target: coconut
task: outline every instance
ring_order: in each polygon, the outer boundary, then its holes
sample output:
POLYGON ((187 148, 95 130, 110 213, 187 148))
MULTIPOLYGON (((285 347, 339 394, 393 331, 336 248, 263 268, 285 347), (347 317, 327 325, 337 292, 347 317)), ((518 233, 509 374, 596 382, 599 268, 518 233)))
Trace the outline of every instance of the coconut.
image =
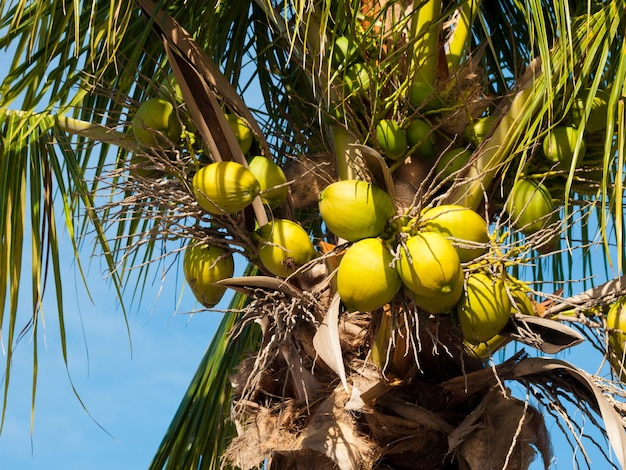
POLYGON ((346 97, 351 95, 369 91, 370 83, 370 75, 366 66, 359 62, 357 62, 348 67, 344 75, 344 90, 346 97))
POLYGON ((398 123, 392 120, 386 119, 381 119, 376 126, 376 137, 385 156, 393 160, 397 160, 407 152, 408 148, 408 142, 405 134, 398 123))
POLYGON ((247 124, 243 120, 237 116, 233 114, 226 113, 225 116, 231 129, 234 133, 241 150, 244 155, 247 154, 251 147, 253 140, 253 136, 251 131, 247 124))
POLYGON ((248 206, 260 192, 260 184, 253 174, 241 164, 232 161, 212 163, 200 169, 194 176, 192 182, 193 191, 198 204, 209 213, 218 215, 235 213, 248 206))
POLYGON ((453 284, 454 285, 453 289, 449 294, 431 297, 413 294, 413 299, 416 305, 428 312, 436 314, 450 312, 457 304, 463 293, 463 286, 464 276, 462 271, 459 271, 457 279, 453 284))
POLYGON ((422 158, 431 158, 435 153, 435 141, 432 126, 427 122, 421 119, 416 119, 411 122, 406 132, 406 135, 409 147, 413 149, 416 155, 422 158))
POLYGON ((511 305, 504 282, 500 279, 495 279, 484 273, 480 272, 469 275, 466 284, 466 290, 457 308, 458 317, 465 340, 472 343, 481 343, 489 340, 500 332, 506 324, 511 314, 511 305))
POLYGON ((467 141, 475 146, 480 145, 487 136, 491 133, 497 118, 491 115, 473 120, 465 129, 464 136, 467 141))
POLYGON ((614 372, 618 375, 623 382, 626 382, 626 363, 625 359, 626 339, 626 304, 624 300, 620 299, 611 305, 606 317, 606 326, 608 330, 608 358, 614 372))
POLYGON ((319 195, 319 211, 328 229, 337 236, 348 241, 354 242, 364 238, 376 237, 382 234, 389 219, 394 215, 395 211, 391 198, 384 190, 370 183, 359 180, 343 180, 328 185, 319 195))
POLYGON ((333 66, 338 67, 343 65, 347 65, 356 55, 357 50, 353 41, 351 38, 345 36, 341 36, 336 38, 333 46, 331 59, 333 66))
POLYGON ((151 98, 141 104, 135 114, 132 123, 133 134, 140 145, 151 148, 167 146, 168 140, 175 143, 179 141, 182 133, 182 127, 176 115, 172 103, 164 99, 158 98, 151 98))
POLYGON ((132 155, 130 162, 130 171, 132 176, 136 178, 152 179, 156 179, 164 177, 166 173, 156 168, 153 161, 145 154, 141 153, 136 153, 132 155))
POLYGON ((444 311, 454 305, 460 298, 462 291, 463 276, 460 261, 456 250, 445 237, 435 232, 421 232, 407 239, 400 251, 400 259, 396 264, 396 268, 405 286, 416 295, 416 304, 422 296, 428 300, 428 310, 434 313, 444 311))
POLYGON ((286 277, 292 274, 300 267, 312 259, 317 254, 308 234, 299 224, 287 219, 275 219, 257 230, 259 240, 258 253, 264 267, 273 274, 280 277, 286 277))
POLYGON ((212 284, 218 281, 232 277, 234 272, 234 263, 232 254, 219 246, 201 244, 193 242, 186 247, 183 258, 183 270, 185 278, 197 300, 203 305, 208 308, 214 307, 221 299, 225 292, 225 288, 212 284))
POLYGON ((435 94, 432 86, 428 82, 421 80, 415 80, 410 87, 409 98, 411 106, 422 111, 426 111, 435 110, 443 107, 444 104, 439 96, 435 94))
POLYGON ((424 210, 421 215, 420 226, 424 231, 435 232, 448 237, 456 249, 461 262, 468 262, 485 253, 487 249, 486 244, 490 241, 486 221, 476 212, 468 208, 458 205, 442 205, 424 210), (476 247, 467 247, 472 245, 476 247))
POLYGON ((436 171, 437 178, 441 181, 454 175, 462 169, 470 160, 472 153, 470 150, 462 147, 454 147, 442 153, 437 162, 436 171))
POLYGON ((512 305, 512 314, 535 315, 535 310, 531 299, 528 294, 528 288, 519 280, 511 276, 507 276, 506 285, 510 296, 509 298, 513 300, 512 305))
MULTIPOLYGON (((586 118, 585 133, 593 133, 601 131, 606 128, 607 120, 607 113, 610 94, 608 90, 598 89, 592 101, 588 116, 586 118)), ((583 89, 576 98, 572 105, 570 112, 571 119, 574 126, 580 128, 584 118, 586 103, 591 91, 590 89, 583 89)))
POLYGON ((524 233, 528 235, 532 234, 540 230, 550 221, 551 215, 554 209, 552 198, 548 189, 542 184, 530 180, 520 179, 514 185, 508 200, 506 208, 509 215, 514 225, 524 233))
POLYGON ((260 196, 263 202, 267 204, 271 207, 276 207, 282 204, 288 196, 289 190, 286 185, 287 179, 283 171, 280 166, 270 159, 263 156, 255 156, 248 164, 249 169, 259 182, 261 192, 260 196))
POLYGON ((355 243, 348 248, 342 258, 338 268, 336 282, 337 290, 346 308, 351 311, 360 311, 364 312, 374 310, 390 302, 400 289, 402 283, 395 269, 392 265, 393 256, 382 240, 375 238, 366 238, 355 243))
MULTIPOLYGON (((545 158, 553 164, 556 164, 558 169, 565 170, 569 170, 573 160, 575 148, 577 143, 579 132, 575 127, 567 126, 557 126, 548 133, 545 137, 542 144, 542 148, 545 158)), ((582 162, 586 151, 586 144, 583 138, 578 155, 578 163, 582 162)))

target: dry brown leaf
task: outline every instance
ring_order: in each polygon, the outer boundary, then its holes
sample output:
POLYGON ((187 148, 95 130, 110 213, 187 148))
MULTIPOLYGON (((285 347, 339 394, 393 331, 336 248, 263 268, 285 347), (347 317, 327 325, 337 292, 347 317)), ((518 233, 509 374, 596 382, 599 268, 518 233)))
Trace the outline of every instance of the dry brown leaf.
POLYGON ((583 397, 578 390, 567 390, 575 394, 578 398, 586 401, 599 412, 604 422, 606 432, 620 466, 626 469, 626 433, 620 416, 609 401, 602 393, 585 372, 563 360, 537 357, 524 359, 515 365, 513 369, 513 378, 536 376, 536 380, 541 380, 542 376, 557 373, 567 375, 588 393, 583 397))
POLYGON ((372 182, 386 191, 394 201, 395 198, 395 191, 393 179, 386 162, 385 161, 381 154, 374 149, 365 145, 359 144, 351 144, 354 149, 359 151, 361 157, 366 166, 367 170, 372 178, 372 182))
POLYGON ((344 407, 345 395, 336 389, 318 408, 312 417, 306 430, 302 444, 303 448, 313 450, 331 459, 340 470, 355 470, 365 468, 371 468, 373 461, 372 451, 374 447, 372 442, 364 436, 358 433, 350 413, 346 412, 344 407))
POLYGON ((180 51, 182 56, 187 57, 202 77, 219 92, 220 96, 228 106, 232 108, 239 115, 245 119, 258 139, 266 156, 271 154, 269 147, 259 126, 251 112, 237 91, 221 72, 218 67, 212 60, 198 45, 189 34, 173 19, 161 11, 157 10, 155 3, 150 0, 136 0, 147 17, 154 20, 153 27, 163 35, 180 51))
POLYGON ((266 289, 278 291, 293 297, 301 296, 302 292, 297 288, 283 279, 269 276, 247 276, 243 277, 229 278, 215 282, 214 284, 233 289, 246 295, 250 296, 254 295, 255 290, 260 289, 266 289))
POLYGON ((340 378, 344 388, 348 392, 348 387, 343 359, 343 355, 341 350, 339 334, 339 313, 340 297, 336 293, 332 301, 324 319, 320 325, 313 339, 313 344, 318 355, 328 367, 330 367, 340 378))
POLYGON ((505 334, 514 340, 529 345, 549 354, 555 354, 565 349, 576 345, 584 341, 584 337, 578 332, 572 328, 557 321, 545 318, 520 314, 516 314, 513 321, 509 323, 501 334, 505 334))

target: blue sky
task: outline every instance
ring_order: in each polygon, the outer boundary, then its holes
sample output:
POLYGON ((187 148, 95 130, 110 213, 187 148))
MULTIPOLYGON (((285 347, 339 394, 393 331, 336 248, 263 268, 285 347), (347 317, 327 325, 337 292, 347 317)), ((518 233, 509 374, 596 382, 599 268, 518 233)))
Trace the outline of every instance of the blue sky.
MULTIPOLYGON (((133 347, 132 357, 123 316, 111 291, 95 268, 89 278, 95 304, 88 301, 71 265, 67 266, 63 276, 68 282, 66 309, 68 333, 68 372, 63 361, 58 338, 58 327, 53 301, 49 297, 45 311, 47 332, 45 343, 40 339, 39 362, 39 379, 36 402, 34 429, 31 439, 30 428, 30 404, 32 373, 31 345, 24 342, 18 347, 13 365, 8 411, 0 441, 2 469, 146 469, 192 377, 217 325, 221 314, 176 315, 176 300, 180 293, 180 282, 164 286, 159 298, 153 301, 160 286, 155 286, 146 293, 143 306, 128 313, 133 347), (70 378, 85 406, 85 411, 71 389, 70 378), (74 290, 71 285, 75 280, 78 287, 74 290)), ((178 311, 189 311, 195 306, 191 292, 184 291, 178 311)), ((66 260, 72 254, 66 251, 66 260)))
MULTIPOLYGON (((182 273, 170 273, 163 285, 157 275, 153 285, 147 286, 141 305, 130 308, 128 317, 133 348, 131 353, 124 319, 112 289, 104 278, 101 261, 93 260, 88 271, 88 282, 94 302, 89 300, 71 259, 73 255, 67 238, 63 232, 61 259, 68 261, 62 268, 65 289, 65 310, 68 333, 68 369, 63 361, 59 341, 54 296, 49 294, 44 305, 45 333, 39 337, 39 373, 33 434, 30 430, 32 372, 32 337, 23 338, 14 355, 8 406, 0 442, 1 468, 25 470, 73 470, 146 469, 173 416, 221 317, 219 313, 205 312, 191 316, 183 314, 197 307, 192 294, 184 285, 182 273), (85 406, 85 410, 72 390, 72 383, 85 406)), ((587 347, 579 346, 560 356, 594 372, 600 360, 587 347)), ((558 468, 572 468, 572 452, 557 432, 554 445, 558 468)), ((0 82, 6 68, 6 53, 0 50, 0 82)), ((29 302, 23 302, 24 318, 28 315, 29 302)), ((559 431, 553 424, 548 424, 552 430, 559 431)), ((226 307, 227 297, 220 307, 226 307)))

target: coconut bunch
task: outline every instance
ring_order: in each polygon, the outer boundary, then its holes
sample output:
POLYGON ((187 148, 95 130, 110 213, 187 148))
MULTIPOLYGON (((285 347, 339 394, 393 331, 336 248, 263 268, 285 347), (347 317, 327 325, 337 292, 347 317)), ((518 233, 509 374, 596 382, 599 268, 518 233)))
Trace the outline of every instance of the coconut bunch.
MULTIPOLYGON (((586 160, 587 142, 600 142, 613 130, 595 122, 612 112, 603 91, 557 89, 572 105, 550 121, 526 109, 539 101, 534 83, 542 76, 541 65, 534 62, 515 89, 495 99, 476 61, 455 59, 454 51, 469 47, 470 33, 457 21, 451 31, 440 29, 441 21, 428 21, 427 6, 416 16, 403 9, 376 7, 364 1, 355 35, 339 21, 302 36, 291 49, 275 38, 298 66, 303 87, 268 111, 277 118, 262 126, 212 61, 170 17, 141 2, 146 14, 154 16, 156 29, 167 38, 168 80, 153 96, 136 105, 130 126, 137 148, 127 167, 128 204, 157 209, 152 218, 164 238, 181 240, 182 274, 203 309, 215 309, 229 288, 247 297, 232 337, 243 336, 249 327, 260 325, 263 340, 233 375, 233 418, 239 433, 227 452, 227 459, 245 469, 269 458, 268 468, 287 468, 307 454, 312 468, 371 468, 378 464, 392 466, 408 455, 439 469, 443 463, 470 469, 502 467, 510 454, 493 455, 475 443, 500 436, 503 447, 520 456, 520 468, 526 468, 537 449, 546 465, 551 455, 541 414, 511 397, 510 391, 492 380, 501 373, 507 379, 543 386, 550 380, 535 374, 537 365, 522 353, 500 367, 495 376, 488 365, 495 353, 514 340, 551 355, 584 340, 578 330, 563 324, 542 301, 543 293, 519 280, 519 266, 557 252, 567 217, 561 208, 571 203, 570 194, 586 194, 583 202, 593 200, 592 188, 606 188, 606 183, 593 179, 598 160, 586 160), (254 267, 247 276, 234 278, 235 255, 254 267), (445 32, 452 47, 446 58, 435 53, 445 32), (471 389, 458 384, 470 376, 471 389), (331 445, 332 436, 345 436, 331 445)), ((596 388, 567 368, 586 391, 580 398, 600 407, 596 388)), ((616 358, 623 352, 623 337, 615 336, 610 344, 616 358)), ((621 323, 611 318, 611 329, 621 330, 621 323)), ((440 18, 445 12, 429 12, 431 20, 440 18)), ((564 301, 558 294, 549 301, 561 305, 564 301)), ((568 392, 567 379, 557 385, 568 392)))

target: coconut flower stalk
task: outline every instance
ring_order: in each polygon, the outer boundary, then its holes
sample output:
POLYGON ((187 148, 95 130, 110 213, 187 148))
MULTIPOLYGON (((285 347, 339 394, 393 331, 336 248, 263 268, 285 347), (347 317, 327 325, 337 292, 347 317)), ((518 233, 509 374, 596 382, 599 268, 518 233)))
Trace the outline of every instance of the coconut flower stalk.
POLYGON ((464 59, 467 55, 467 49, 470 44, 472 27, 478 11, 480 0, 470 0, 463 2, 455 14, 456 18, 456 23, 452 34, 447 44, 446 59, 448 68, 448 72, 452 75, 458 71, 464 59))

